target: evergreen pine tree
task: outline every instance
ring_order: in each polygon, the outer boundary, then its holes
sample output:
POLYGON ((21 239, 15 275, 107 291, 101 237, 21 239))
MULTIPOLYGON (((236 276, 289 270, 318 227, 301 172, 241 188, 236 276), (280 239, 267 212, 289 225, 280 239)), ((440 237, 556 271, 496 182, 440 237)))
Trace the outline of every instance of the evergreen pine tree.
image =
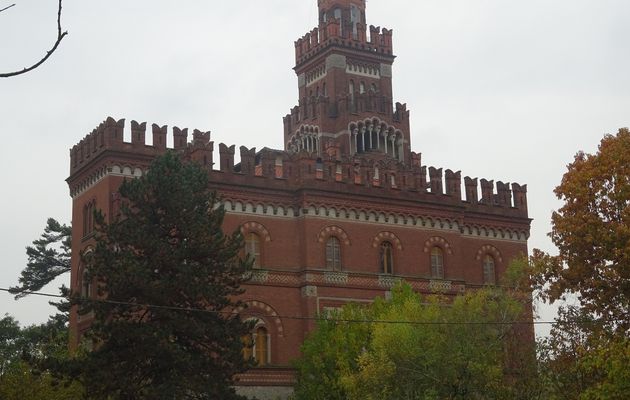
POLYGON ((231 311, 240 304, 233 299, 243 291, 240 287, 251 265, 238 256, 243 242, 239 232, 227 236, 222 232, 223 208, 217 206, 217 197, 208 190, 207 173, 196 164, 183 162, 173 153, 168 153, 154 162, 145 176, 124 182, 119 191, 122 200, 120 214, 107 224, 102 214, 97 213, 96 247, 82 256, 90 279, 95 283, 91 300, 73 298, 81 313, 93 313, 94 320, 83 339, 93 348, 75 361, 90 399, 239 399, 231 387, 233 376, 248 367, 242 356, 242 336, 248 333, 250 327, 231 311))

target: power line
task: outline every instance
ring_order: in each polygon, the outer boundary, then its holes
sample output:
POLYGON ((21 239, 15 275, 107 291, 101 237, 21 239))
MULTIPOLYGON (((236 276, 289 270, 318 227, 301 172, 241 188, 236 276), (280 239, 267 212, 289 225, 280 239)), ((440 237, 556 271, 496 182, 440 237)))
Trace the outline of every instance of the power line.
MULTIPOLYGON (((260 317, 267 318, 276 318, 294 320, 329 320, 337 322, 352 323, 379 324, 398 324, 421 325, 537 325, 576 324, 589 324, 595 322, 593 321, 524 321, 414 321, 392 320, 368 320, 318 317, 304 316, 295 316, 279 315, 260 315, 260 317)), ((234 311, 230 311, 212 310, 200 308, 196 308, 138 303, 105 299, 89 299, 90 302, 95 302, 107 304, 133 306, 137 307, 168 310, 217 314, 233 315, 238 314, 234 311)), ((57 298, 70 299, 66 296, 55 294, 32 291, 22 291, 23 294, 57 298)), ((11 292, 6 288, 0 288, 0 291, 11 292)), ((607 322, 621 322, 621 320, 607 320, 607 322)))

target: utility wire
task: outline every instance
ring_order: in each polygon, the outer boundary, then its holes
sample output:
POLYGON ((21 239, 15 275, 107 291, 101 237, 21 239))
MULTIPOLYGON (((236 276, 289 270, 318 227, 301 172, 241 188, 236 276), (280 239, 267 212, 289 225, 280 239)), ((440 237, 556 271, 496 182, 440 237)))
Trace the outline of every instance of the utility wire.
MULTIPOLYGON (((414 321, 392 320, 368 320, 320 317, 300 316, 289 316, 288 315, 261 315, 261 317, 286 319, 295 320, 329 320, 337 322, 354 323, 385 324, 431 325, 551 325, 571 323, 574 324, 586 324, 593 323, 593 321, 497 321, 414 321)), ((177 311, 195 312, 215 314, 236 315, 236 311, 230 311, 212 310, 200 308, 195 308, 138 303, 105 299, 86 299, 87 301, 107 304, 133 306, 145 308, 162 309, 177 311)), ((48 297, 70 299, 66 296, 55 294, 32 291, 24 291, 23 294, 28 295, 34 295, 48 297)), ((11 292, 6 288, 0 288, 0 291, 11 292)), ((607 322, 621 322, 621 320, 607 320, 607 322)))

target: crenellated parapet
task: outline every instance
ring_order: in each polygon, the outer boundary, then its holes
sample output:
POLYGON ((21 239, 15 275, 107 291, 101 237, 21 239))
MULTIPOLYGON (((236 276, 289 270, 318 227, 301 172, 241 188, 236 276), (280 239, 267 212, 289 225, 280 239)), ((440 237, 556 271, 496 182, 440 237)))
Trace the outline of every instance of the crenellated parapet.
MULTIPOLYGON (((168 127, 152 124, 152 144, 147 143, 146 137, 147 123, 134 121, 129 124, 131 141, 125 141, 125 119, 116 120, 110 116, 91 132, 70 149, 70 176, 74 175, 90 165, 104 153, 108 151, 117 153, 121 157, 126 154, 132 158, 144 157, 150 160, 154 157, 164 153, 168 150, 167 143, 168 127)), ((210 140, 210 132, 193 131, 193 139, 189 144, 188 137, 188 129, 181 129, 175 126, 172 132, 173 146, 171 150, 185 152, 188 157, 207 165, 212 165, 212 154, 213 144, 210 140)))
MULTIPOLYGON (((215 185, 229 184, 255 186, 288 190, 299 190, 305 188, 394 198, 414 202, 425 202, 473 210, 477 212, 527 217, 527 185, 512 184, 483 179, 465 177, 463 183, 461 172, 421 165, 421 154, 411 152, 409 163, 402 163, 392 157, 367 157, 342 155, 333 143, 320 154, 307 146, 291 152, 265 148, 259 151, 243 146, 239 148, 240 162, 235 164, 236 146, 219 143, 219 168, 214 168, 213 145, 210 132, 194 130, 190 142, 188 136, 188 130, 175 127, 172 130, 173 146, 172 150, 180 152, 185 158, 198 162, 207 169, 215 185)), ((140 176, 152 159, 168 150, 166 145, 167 127, 152 124, 153 144, 146 143, 146 123, 131 122, 131 142, 123 141, 125 121, 109 118, 71 149, 71 193, 79 193, 97 180, 108 174, 122 174, 127 170, 129 176, 140 176), (119 161, 102 164, 95 161, 107 156, 119 161), (125 160, 142 160, 141 163, 125 165, 125 160), (76 178, 85 171, 92 171, 83 180, 76 178)))
POLYGON ((332 47, 338 47, 350 49, 356 51, 364 52, 386 56, 393 57, 393 30, 374 26, 369 26, 369 38, 367 34, 367 26, 362 23, 356 23, 356 29, 342 29, 342 20, 335 18, 331 18, 310 31, 294 42, 296 66, 306 62, 326 49, 332 47))
POLYGON ((210 174, 221 173, 211 180, 219 185, 227 183, 239 186, 258 187, 269 189, 300 190, 305 188, 354 194, 377 195, 381 197, 444 205, 470 210, 479 213, 527 217, 526 187, 513 183, 510 190, 510 184, 466 177, 463 183, 461 172, 448 169, 422 166, 420 154, 412 153, 412 161, 408 166, 391 159, 371 159, 360 157, 340 157, 326 153, 320 156, 306 150, 290 152, 265 148, 257 152, 255 148, 240 147, 241 163, 233 165, 235 146, 220 144, 221 158, 221 169, 210 174))

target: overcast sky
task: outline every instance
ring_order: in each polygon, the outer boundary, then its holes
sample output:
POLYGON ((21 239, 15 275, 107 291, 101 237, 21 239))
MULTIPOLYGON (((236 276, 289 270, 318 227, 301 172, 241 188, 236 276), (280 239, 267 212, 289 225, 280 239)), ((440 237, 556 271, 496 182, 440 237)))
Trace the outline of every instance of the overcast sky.
MULTIPOLYGON (((70 223, 71 201, 65 181, 69 171, 69 149, 108 116, 211 131, 215 143, 282 148, 283 118, 297 102, 297 79, 294 73, 294 41, 318 24, 316 0, 167 1, 159 0, 65 0, 62 24, 70 33, 47 63, 29 74, 0 81, 0 172, 2 180, 0 203, 2 261, 0 287, 13 286, 26 262, 24 247, 40 234, 49 216, 70 223)), ((412 149, 423 154, 423 164, 463 171, 462 175, 528 184, 529 212, 533 220, 529 247, 555 252, 548 237, 550 213, 561 205, 552 193, 577 150, 594 151, 603 135, 630 125, 630 2, 626 0, 369 0, 367 12, 368 23, 394 29, 394 100, 407 104, 411 112, 412 149)), ((21 69, 40 58, 56 39, 56 0, 0 0, 0 9, 15 2, 16 6, 0 13, 0 72, 21 69)), ((0 292, 0 314, 11 313, 23 324, 43 322, 54 311, 43 298, 31 297, 15 302, 10 295, 0 292)), ((44 289, 54 294, 60 281, 44 289)), ((542 319, 549 319, 551 313, 543 308, 542 319)))

